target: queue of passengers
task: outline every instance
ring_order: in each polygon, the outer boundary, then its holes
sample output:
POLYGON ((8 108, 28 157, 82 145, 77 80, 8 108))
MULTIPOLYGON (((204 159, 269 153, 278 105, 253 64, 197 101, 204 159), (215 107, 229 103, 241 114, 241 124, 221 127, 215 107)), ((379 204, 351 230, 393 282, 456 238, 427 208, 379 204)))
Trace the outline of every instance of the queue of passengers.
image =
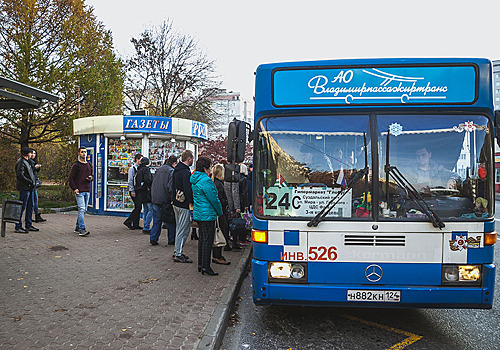
MULTIPOLYGON (((230 222, 232 218, 240 217, 241 213, 250 209, 249 193, 250 175, 246 166, 242 164, 238 167, 239 172, 235 183, 225 182, 225 167, 222 163, 214 165, 208 157, 199 157, 196 162, 194 173, 189 169, 194 163, 194 156, 191 150, 185 150, 179 159, 172 154, 153 176, 149 168, 151 161, 139 153, 135 157, 133 166, 129 169, 128 178, 129 193, 134 203, 134 209, 124 223, 129 229, 138 230, 149 235, 150 245, 158 246, 162 227, 166 228, 167 232, 168 245, 174 245, 173 261, 180 263, 193 263, 192 259, 185 255, 183 249, 195 225, 199 232, 198 247, 198 271, 209 276, 219 275, 211 267, 211 262, 223 265, 231 264, 223 256, 222 251, 241 251, 241 244, 248 244, 248 228, 241 228, 230 232, 230 222), (216 227, 221 231, 224 237, 217 237, 224 242, 213 245, 216 238, 216 227), (141 209, 143 212, 143 227, 139 225, 141 209)), ((192 239, 198 237, 191 235, 192 239)))

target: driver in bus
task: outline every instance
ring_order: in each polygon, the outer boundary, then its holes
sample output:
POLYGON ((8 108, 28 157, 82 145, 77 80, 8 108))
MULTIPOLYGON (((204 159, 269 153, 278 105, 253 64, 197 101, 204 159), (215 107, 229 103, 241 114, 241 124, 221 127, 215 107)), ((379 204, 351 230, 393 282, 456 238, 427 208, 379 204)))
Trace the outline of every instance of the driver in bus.
POLYGON ((426 146, 422 146, 415 151, 415 154, 417 166, 413 168, 408 177, 413 186, 418 190, 422 192, 429 193, 431 188, 441 188, 456 189, 457 185, 456 178, 457 180, 457 175, 446 169, 441 165, 432 160, 432 153, 428 150, 426 146))

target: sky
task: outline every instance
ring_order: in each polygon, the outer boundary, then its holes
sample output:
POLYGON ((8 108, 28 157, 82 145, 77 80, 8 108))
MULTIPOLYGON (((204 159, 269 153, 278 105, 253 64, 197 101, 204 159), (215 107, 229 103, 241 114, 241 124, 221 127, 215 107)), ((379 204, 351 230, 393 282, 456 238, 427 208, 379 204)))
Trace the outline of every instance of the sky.
POLYGON ((166 20, 171 20, 176 31, 194 37, 198 42, 198 48, 216 62, 216 71, 224 89, 241 93, 242 98, 251 100, 254 94, 254 72, 259 64, 272 62, 352 58, 389 57, 483 57, 493 60, 500 59, 500 46, 498 42, 499 25, 495 14, 497 0, 455 1, 441 0, 394 1, 390 0, 346 0, 342 1, 252 0, 248 1, 228 0, 86 0, 86 4, 92 6, 97 19, 112 31, 115 48, 122 58, 132 54, 133 49, 130 39, 139 37, 144 30, 158 25, 166 20))

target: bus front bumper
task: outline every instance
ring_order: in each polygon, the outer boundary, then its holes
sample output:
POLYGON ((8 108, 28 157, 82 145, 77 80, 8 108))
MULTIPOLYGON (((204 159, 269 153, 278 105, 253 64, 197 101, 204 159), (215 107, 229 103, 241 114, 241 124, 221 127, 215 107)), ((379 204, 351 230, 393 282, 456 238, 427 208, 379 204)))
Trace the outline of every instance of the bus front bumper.
POLYGON ((476 287, 448 286, 416 286, 391 284, 393 285, 369 285, 321 284, 277 283, 268 281, 268 262, 252 259, 253 297, 255 305, 307 305, 376 308, 468 308, 491 309, 494 295, 494 287, 495 265, 491 264, 483 265, 483 278, 488 284, 476 287), (380 295, 385 292, 398 292, 399 297, 391 300, 382 302, 376 301, 364 301, 348 300, 348 296, 359 292, 380 295))

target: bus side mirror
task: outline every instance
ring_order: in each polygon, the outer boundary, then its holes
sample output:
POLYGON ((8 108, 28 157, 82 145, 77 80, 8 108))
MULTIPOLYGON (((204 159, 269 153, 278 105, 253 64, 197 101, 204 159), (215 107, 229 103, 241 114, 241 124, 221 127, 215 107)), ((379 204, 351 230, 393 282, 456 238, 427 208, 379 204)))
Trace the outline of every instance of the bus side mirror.
POLYGON ((494 126, 495 136, 497 143, 499 146, 500 148, 500 110, 495 110, 494 119, 494 126))
MULTIPOLYGON (((234 162, 238 163, 243 162, 245 157, 246 143, 246 123, 235 119, 228 126, 227 153, 227 159, 229 163, 234 162)), ((250 132, 249 141, 252 141, 253 138, 250 132)))

